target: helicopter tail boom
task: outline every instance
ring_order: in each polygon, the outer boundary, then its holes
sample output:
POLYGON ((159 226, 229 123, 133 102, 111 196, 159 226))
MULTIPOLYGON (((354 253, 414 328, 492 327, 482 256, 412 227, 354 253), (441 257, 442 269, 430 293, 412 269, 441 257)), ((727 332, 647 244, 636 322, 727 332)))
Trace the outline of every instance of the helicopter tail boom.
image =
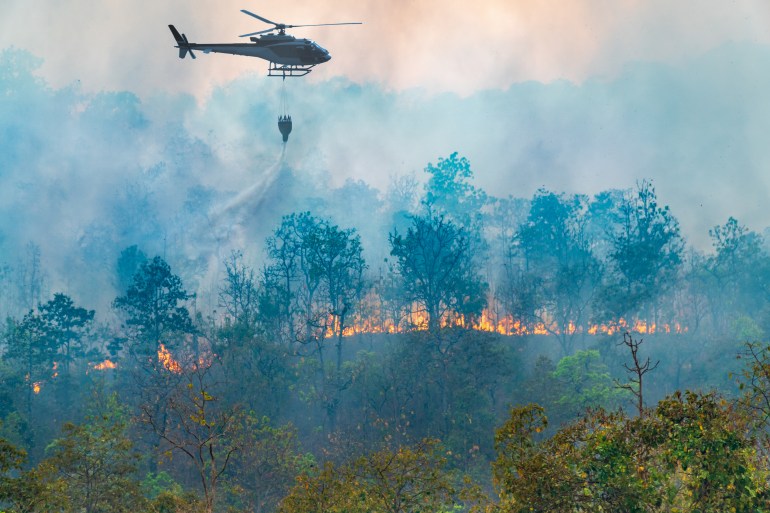
POLYGON ((179 58, 184 59, 189 51, 190 56, 194 59, 196 58, 188 41, 186 35, 180 33, 173 25, 169 25, 169 29, 170 29, 177 43, 177 48, 179 48, 179 58))

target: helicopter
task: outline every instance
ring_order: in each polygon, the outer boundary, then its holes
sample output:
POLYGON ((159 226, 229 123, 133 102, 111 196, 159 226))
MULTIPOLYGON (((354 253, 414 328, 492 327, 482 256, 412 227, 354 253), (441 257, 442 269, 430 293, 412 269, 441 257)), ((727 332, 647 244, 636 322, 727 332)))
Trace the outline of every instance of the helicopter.
POLYGON ((315 26, 349 25, 362 24, 361 22, 352 22, 298 25, 291 25, 274 22, 244 9, 240 11, 274 27, 242 35, 239 37, 250 37, 251 43, 222 43, 212 44, 190 43, 185 34, 181 34, 173 25, 168 25, 176 41, 180 59, 185 58, 188 53, 195 60, 194 50, 199 50, 205 53, 223 53, 261 58, 269 62, 268 76, 287 77, 299 77, 307 75, 317 65, 329 61, 331 57, 328 51, 309 39, 300 39, 286 33, 286 29, 315 26))

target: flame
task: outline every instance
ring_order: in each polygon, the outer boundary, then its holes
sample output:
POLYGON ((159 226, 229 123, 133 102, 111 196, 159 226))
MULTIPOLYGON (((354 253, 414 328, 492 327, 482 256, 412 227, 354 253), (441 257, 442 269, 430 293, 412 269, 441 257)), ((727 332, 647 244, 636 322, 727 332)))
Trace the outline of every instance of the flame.
POLYGON ((39 394, 41 390, 42 384, 43 383, 39 381, 37 382, 32 383, 32 390, 34 394, 39 394))
MULTIPOLYGON (((560 325, 543 312, 539 312, 543 319, 541 322, 527 322, 502 312, 503 308, 496 300, 492 299, 488 308, 483 310, 480 316, 468 317, 454 313, 446 313, 440 319, 438 324, 442 327, 458 327, 508 336, 540 336, 568 334, 585 334, 593 336, 605 335, 610 336, 617 335, 626 331, 639 334, 672 333, 676 334, 687 333, 687 327, 675 322, 658 324, 639 318, 628 320, 622 318, 602 324, 580 323, 572 320, 560 325)), ((364 296, 356 314, 346 318, 342 333, 343 338, 361 334, 392 334, 416 331, 427 331, 429 327, 429 316, 421 305, 414 303, 393 311, 387 310, 376 291, 370 291, 364 296)), ((339 316, 328 314, 319 328, 317 335, 332 339, 340 334, 339 316)))
POLYGON ((215 355, 209 351, 204 351, 199 357, 197 361, 197 366, 200 368, 207 368, 212 366, 215 355))
MULTIPOLYGON (((509 336, 521 336, 534 335, 539 336, 567 334, 571 335, 585 333, 592 336, 601 335, 613 336, 627 331, 639 334, 672 333, 679 334, 688 332, 687 328, 677 323, 660 325, 643 319, 636 319, 630 322, 623 318, 603 324, 578 324, 571 320, 563 327, 550 320, 532 323, 526 323, 509 315, 494 314, 490 309, 485 309, 479 317, 467 318, 461 315, 444 315, 438 324, 442 327, 462 327, 478 331, 491 332, 509 336)), ((360 314, 350 319, 342 331, 342 336, 347 337, 359 334, 398 333, 413 331, 427 331, 429 326, 429 317, 426 312, 413 304, 411 309, 406 312, 401 322, 395 322, 390 319, 383 319, 377 315, 377 308, 370 308, 366 311, 375 313, 365 316, 360 314)), ((335 337, 339 334, 339 318, 329 314, 322 332, 325 339, 335 337)))
POLYGON ((54 378, 58 377, 58 362, 53 362, 53 372, 52 377, 54 378))
POLYGON ((98 370, 114 369, 117 368, 117 364, 113 362, 109 359, 105 359, 104 361, 98 364, 93 365, 93 369, 98 370))
POLYGON ((175 360, 173 358, 171 354, 167 349, 164 344, 161 343, 159 348, 157 352, 158 356, 158 361, 162 364, 164 368, 173 373, 181 373, 182 369, 181 365, 175 360))

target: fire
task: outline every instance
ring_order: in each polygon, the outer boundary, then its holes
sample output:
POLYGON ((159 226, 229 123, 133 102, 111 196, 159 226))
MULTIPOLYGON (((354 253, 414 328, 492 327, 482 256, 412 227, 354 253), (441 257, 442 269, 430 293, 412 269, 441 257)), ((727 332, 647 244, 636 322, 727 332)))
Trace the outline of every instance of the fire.
POLYGON ((162 364, 164 368, 173 373, 181 373, 182 369, 181 365, 175 360, 173 358, 171 354, 162 342, 157 352, 158 356, 158 361, 162 364))
POLYGON ((37 382, 32 383, 32 390, 34 394, 39 394, 41 390, 42 384, 43 383, 39 381, 37 382))
POLYGON ((105 359, 103 362, 93 365, 93 369, 98 370, 102 370, 113 369, 117 368, 117 364, 113 362, 109 359, 105 359))
MULTIPOLYGON (((601 335, 616 335, 627 331, 639 334, 672 333, 679 334, 687 332, 687 328, 677 323, 660 325, 643 319, 636 319, 630 322, 623 318, 604 324, 578 324, 570 320, 565 327, 547 319, 541 322, 526 323, 509 315, 499 315, 486 308, 479 317, 467 318, 461 315, 444 315, 438 324, 442 327, 461 327, 508 336, 547 335, 559 335, 563 333, 571 335, 584 333, 592 336, 601 335)), ((390 319, 381 319, 377 314, 378 310, 373 307, 367 311, 375 313, 365 316, 360 314, 348 320, 342 331, 342 336, 347 337, 358 334, 399 333, 428 330, 429 320, 427 313, 416 305, 412 305, 411 311, 406 311, 400 322, 396 322, 390 319)), ((329 314, 322 332, 325 338, 337 337, 339 331, 339 319, 329 314)))

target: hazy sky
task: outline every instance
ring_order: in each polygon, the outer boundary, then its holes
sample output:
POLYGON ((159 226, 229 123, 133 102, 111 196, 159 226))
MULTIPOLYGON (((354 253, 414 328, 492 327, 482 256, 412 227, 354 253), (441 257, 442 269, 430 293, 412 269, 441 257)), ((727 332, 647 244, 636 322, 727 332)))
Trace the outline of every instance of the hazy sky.
POLYGON ((319 1, 169 0, 0 0, 0 47, 16 45, 46 59, 41 72, 56 87, 79 79, 86 90, 128 90, 144 95, 160 90, 204 93, 243 74, 264 71, 267 63, 254 59, 216 55, 193 62, 174 60, 173 42, 165 25, 173 23, 196 42, 229 42, 238 40, 237 35, 266 27, 238 11, 244 7, 275 21, 296 24, 362 20, 363 26, 295 29, 296 34, 316 40, 332 52, 333 60, 312 73, 313 80, 342 75, 358 82, 374 81, 396 89, 420 87, 430 92, 454 92, 465 95, 488 88, 505 88, 517 82, 532 80, 546 82, 563 79, 579 83, 590 77, 614 77, 627 64, 638 60, 675 63, 686 56, 697 55, 728 41, 748 41, 765 44, 770 41, 770 3, 765 0, 533 0, 329 0, 319 1))
MULTIPOLYGON (((176 223, 181 234, 197 219, 184 209, 206 198, 225 201, 266 181, 281 149, 276 125, 281 81, 267 77, 265 60, 213 54, 180 61, 167 25, 173 23, 194 42, 235 42, 238 34, 263 29, 263 24, 239 12, 243 7, 276 21, 294 24, 363 21, 361 26, 296 29, 295 34, 315 40, 330 51, 333 59, 302 79, 285 81, 295 125, 285 154, 288 165, 310 179, 338 186, 350 178, 363 180, 384 191, 393 175, 420 173, 427 164, 456 151, 470 159, 478 184, 495 196, 530 197, 538 187, 590 194, 609 188, 631 188, 639 179, 652 178, 662 201, 671 206, 690 242, 708 248, 708 229, 732 216, 759 232, 770 225, 770 4, 767 0, 482 0, 298 1, 170 0, 0 0, 0 52, 12 46, 40 59, 37 85, 13 79, 18 59, 28 68, 33 58, 0 58, 0 94, 0 133, 0 245, 23 244, 26 238, 46 241, 48 251, 91 251, 101 240, 121 243, 162 238, 168 226, 117 227, 109 220, 141 218, 143 209, 156 208, 160 224, 176 223)), ((271 185, 273 195, 281 196, 280 183, 271 185)))

